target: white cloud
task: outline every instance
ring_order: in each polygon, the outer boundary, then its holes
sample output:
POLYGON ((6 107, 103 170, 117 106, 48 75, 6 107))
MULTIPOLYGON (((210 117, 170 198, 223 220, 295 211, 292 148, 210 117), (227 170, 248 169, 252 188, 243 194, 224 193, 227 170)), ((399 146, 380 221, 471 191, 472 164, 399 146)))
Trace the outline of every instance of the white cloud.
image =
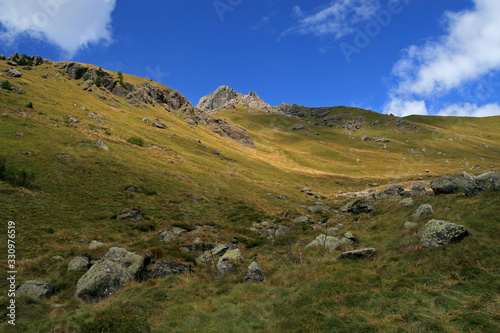
POLYGON ((465 117, 469 116, 474 117, 486 117, 491 116, 500 115, 500 105, 496 103, 489 104, 482 106, 477 106, 476 104, 466 103, 464 104, 454 104, 447 107, 439 111, 438 115, 443 116, 456 116, 465 117))
MULTIPOLYGON (((446 95, 454 91, 459 92, 469 85, 479 83, 476 95, 483 97, 483 103, 488 98, 494 96, 490 91, 498 84, 488 82, 486 91, 482 83, 485 77, 490 77, 500 69, 500 0, 473 0, 475 5, 473 9, 454 13, 450 12, 445 12, 446 33, 439 38, 428 42, 420 46, 413 45, 405 49, 401 58, 394 66, 392 72, 397 78, 397 85, 389 91, 389 101, 384 108, 384 112, 400 115, 407 115, 413 112, 424 112, 425 100, 429 99, 433 100, 432 110, 440 110, 440 105, 445 104, 446 95), (489 93, 485 97, 484 92, 489 93)), ((468 103, 458 103, 443 108, 436 114, 454 116, 488 116, 500 114, 500 108, 498 104, 479 105, 468 103)))
POLYGON ((384 106, 384 113, 389 114, 393 114, 400 117, 403 117, 411 115, 429 115, 426 105, 425 101, 419 100, 420 101, 405 99, 394 98, 384 106))
POLYGON ((332 2, 325 8, 315 13, 308 16, 304 14, 303 10, 298 5, 293 8, 294 16, 298 18, 298 24, 286 30, 282 35, 297 34, 304 35, 309 34, 313 34, 317 36, 333 35, 335 39, 339 39, 354 32, 355 25, 369 20, 380 8, 380 0, 337 0, 332 2))
POLYGON ((26 36, 45 41, 58 46, 65 52, 68 57, 72 57, 76 52, 90 44, 94 44, 102 42, 107 43, 112 41, 111 20, 111 14, 115 7, 116 0, 87 0, 83 1, 77 0, 1 0, 0 5, 0 40, 9 43, 14 43, 19 36, 26 36))
POLYGON ((412 46, 405 50, 402 59, 394 66, 393 73, 401 79, 396 91, 400 94, 415 94, 423 96, 429 96, 438 93, 445 93, 462 85, 477 79, 493 70, 500 70, 500 0, 474 0, 476 7, 472 10, 468 10, 456 13, 446 12, 445 17, 448 25, 446 34, 437 40, 420 47, 412 46))

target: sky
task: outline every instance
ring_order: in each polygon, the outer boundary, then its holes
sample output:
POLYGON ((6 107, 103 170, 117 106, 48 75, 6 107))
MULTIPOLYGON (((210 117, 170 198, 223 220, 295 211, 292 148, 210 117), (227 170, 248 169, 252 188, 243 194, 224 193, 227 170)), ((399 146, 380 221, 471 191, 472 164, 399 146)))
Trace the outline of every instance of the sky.
POLYGON ((253 90, 270 105, 295 104, 313 107, 342 105, 366 108, 377 112, 405 116, 412 114, 455 116, 500 116, 500 0, 490 0, 225 0, 0 0, 0 53, 7 55, 16 52, 40 56, 56 61, 73 61, 91 64, 110 70, 152 79, 178 91, 196 106, 201 97, 225 84, 245 94, 253 90))

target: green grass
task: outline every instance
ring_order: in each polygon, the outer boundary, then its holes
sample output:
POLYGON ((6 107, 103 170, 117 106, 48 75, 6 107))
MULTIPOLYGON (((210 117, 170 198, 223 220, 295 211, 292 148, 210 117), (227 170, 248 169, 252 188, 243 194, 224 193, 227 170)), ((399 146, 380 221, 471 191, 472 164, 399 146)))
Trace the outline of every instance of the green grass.
MULTIPOLYGON (((320 233, 311 226, 337 214, 311 215, 312 223, 298 225, 281 218, 286 209, 297 215, 307 214, 307 207, 318 200, 299 191, 308 186, 336 210, 348 201, 335 194, 368 188, 373 182, 383 187, 396 182, 408 186, 418 177, 430 180, 443 175, 498 170, 500 162, 498 151, 500 116, 482 119, 466 118, 409 117, 419 130, 396 126, 393 117, 359 109, 340 107, 331 109, 332 114, 351 114, 364 117, 367 125, 357 132, 317 125, 312 117, 309 122, 238 106, 217 114, 245 127, 256 143, 256 149, 243 147, 200 126, 194 128, 182 121, 182 115, 167 111, 159 105, 138 107, 102 91, 83 92, 76 81, 40 79, 48 71, 55 76, 59 70, 53 65, 47 69, 35 68, 14 81, 15 86, 22 83, 27 95, 0 92, 0 219, 16 221, 18 285, 30 279, 47 279, 56 286, 56 295, 46 300, 20 299, 15 329, 5 323, 6 298, 0 298, 0 331, 37 332, 81 332, 83 326, 104 328, 106 318, 114 317, 122 325, 146 325, 156 332, 500 332, 499 273, 498 259, 500 253, 499 192, 487 192, 471 199, 460 195, 416 197, 414 207, 404 207, 388 199, 375 202, 376 212, 339 220, 341 233, 351 230, 363 246, 375 246, 379 252, 373 260, 355 262, 335 261, 336 255, 352 246, 326 253, 319 248, 303 248, 320 233), (83 254, 98 260, 108 249, 89 251, 82 239, 103 241, 107 247, 120 246, 144 255, 177 260, 194 266, 194 273, 127 285, 124 289, 93 307, 73 298, 78 279, 85 273, 66 271, 72 257, 83 254), (432 204, 435 218, 462 224, 470 230, 470 236, 459 243, 432 250, 421 250, 415 230, 404 230, 400 227, 420 204, 432 204), (180 251, 198 236, 205 242, 230 242, 235 239, 246 261, 227 277, 213 277, 206 266, 195 264, 198 253, 180 251), (295 228, 294 236, 274 243, 251 231, 252 223, 266 221, 295 228), (169 245, 159 241, 157 232, 175 226, 193 231, 200 224, 214 227, 197 235, 185 234, 169 245), (243 284, 242 277, 255 256, 267 274, 264 284, 243 284), (140 223, 116 220, 116 215, 128 207, 141 207, 150 219, 140 223), (276 254, 276 250, 286 254, 291 243, 294 254, 302 252, 306 263, 283 262, 276 254), (143 123, 142 118, 157 118, 168 124, 168 132, 143 123), (387 146, 361 140, 362 135, 391 138, 387 146), (294 123, 304 123, 311 132, 290 132, 294 123), (69 126, 68 114, 81 120, 81 125, 69 126), (110 152, 94 145, 99 139, 109 144, 110 152), (102 124, 86 116, 90 111, 103 118, 102 124), (206 202, 193 201, 189 195, 205 196, 206 202), (131 194, 124 189, 132 185, 140 190, 131 194), (29 101, 36 105, 36 112, 25 107, 29 101), (51 259, 55 255, 65 256, 64 262, 51 259), (277 200, 276 195, 287 195, 290 200, 277 200), (88 112, 72 105, 86 105, 88 112), (431 177, 426 176, 425 169, 431 170, 431 177)), ((123 74, 123 81, 133 84, 144 83, 143 79, 123 74)), ((0 289, 5 290, 7 281, 1 281, 0 289)), ((427 219, 416 220, 421 228, 427 219)), ((0 72, 7 66, 0 60, 0 72)), ((6 270, 5 257, 0 264, 6 270)))

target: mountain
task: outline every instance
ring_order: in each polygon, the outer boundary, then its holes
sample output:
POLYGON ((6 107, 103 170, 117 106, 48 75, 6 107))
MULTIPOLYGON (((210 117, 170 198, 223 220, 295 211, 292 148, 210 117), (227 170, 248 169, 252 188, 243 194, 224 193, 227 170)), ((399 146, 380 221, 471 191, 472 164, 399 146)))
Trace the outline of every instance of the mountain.
POLYGON ((250 91, 247 96, 235 91, 234 89, 227 86, 221 86, 215 91, 208 95, 201 98, 197 106, 199 108, 207 112, 212 113, 229 108, 234 108, 236 104, 259 109, 263 109, 271 106, 264 102, 254 91, 250 91))
MULTIPOLYGON (((0 61, 0 217, 9 236, 15 229, 15 262, 8 262, 7 253, 0 260, 3 269, 16 271, 14 282, 3 279, 0 288, 16 291, 15 327, 9 324, 11 296, 0 297, 0 331, 39 332, 150 332, 288 332, 319 331, 340 332, 461 331, 494 332, 500 330, 499 306, 494 294, 500 289, 498 262, 500 227, 498 213, 500 206, 500 117, 474 118, 416 116, 402 118, 348 106, 311 107, 288 104, 260 107, 235 98, 215 98, 228 107, 206 110, 193 106, 180 92, 147 79, 73 62, 55 62, 37 57, 14 55, 0 61)), ((227 96, 237 96, 224 87, 227 96)))

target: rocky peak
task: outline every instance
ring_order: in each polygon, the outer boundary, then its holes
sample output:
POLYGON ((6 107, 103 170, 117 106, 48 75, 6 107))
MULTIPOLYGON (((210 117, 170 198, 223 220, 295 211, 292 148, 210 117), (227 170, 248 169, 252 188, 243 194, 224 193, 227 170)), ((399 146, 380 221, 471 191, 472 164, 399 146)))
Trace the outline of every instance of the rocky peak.
POLYGON ((250 91, 248 95, 244 95, 227 86, 223 85, 210 94, 201 98, 197 106, 199 108, 210 113, 233 107, 237 104, 257 108, 263 108, 270 107, 270 105, 264 102, 254 91, 250 91))

